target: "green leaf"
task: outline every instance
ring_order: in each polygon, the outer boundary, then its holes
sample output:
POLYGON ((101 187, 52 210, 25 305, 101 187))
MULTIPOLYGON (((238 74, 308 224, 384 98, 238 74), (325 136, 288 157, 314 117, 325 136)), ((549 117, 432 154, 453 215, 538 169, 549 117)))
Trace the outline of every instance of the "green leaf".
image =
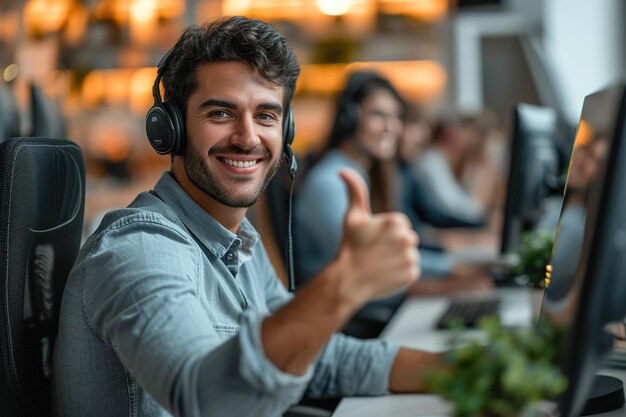
POLYGON ((527 329, 513 329, 504 327, 496 317, 481 320, 478 327, 486 334, 487 344, 465 339, 462 328, 456 328, 451 339, 450 351, 446 355, 444 361, 446 366, 432 371, 427 374, 425 381, 427 389, 440 395, 452 403, 455 417, 467 417, 482 415, 508 417, 519 413, 535 401, 553 398, 565 389, 567 382, 557 363, 557 350, 563 334, 562 330, 551 328, 547 321, 541 321, 527 329))

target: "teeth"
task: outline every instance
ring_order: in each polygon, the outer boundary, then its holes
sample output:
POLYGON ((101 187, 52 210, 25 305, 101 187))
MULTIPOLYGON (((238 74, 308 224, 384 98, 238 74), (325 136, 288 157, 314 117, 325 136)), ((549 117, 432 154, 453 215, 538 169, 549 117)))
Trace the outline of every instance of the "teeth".
POLYGON ((234 167, 243 168, 248 168, 253 166, 257 164, 257 160, 247 161, 238 161, 227 159, 224 160, 225 163, 234 167))

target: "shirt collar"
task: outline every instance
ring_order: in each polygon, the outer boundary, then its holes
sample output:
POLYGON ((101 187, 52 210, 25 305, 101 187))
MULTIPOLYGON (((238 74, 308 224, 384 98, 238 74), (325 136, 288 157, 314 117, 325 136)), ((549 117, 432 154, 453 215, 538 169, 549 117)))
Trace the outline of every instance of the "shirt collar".
POLYGON ((233 244, 237 247, 242 255, 251 254, 253 248, 259 239, 258 234, 245 216, 236 235, 224 227, 199 206, 182 188, 168 171, 165 171, 155 186, 154 190, 161 199, 176 211, 180 219, 190 232, 216 257, 222 258, 233 244))

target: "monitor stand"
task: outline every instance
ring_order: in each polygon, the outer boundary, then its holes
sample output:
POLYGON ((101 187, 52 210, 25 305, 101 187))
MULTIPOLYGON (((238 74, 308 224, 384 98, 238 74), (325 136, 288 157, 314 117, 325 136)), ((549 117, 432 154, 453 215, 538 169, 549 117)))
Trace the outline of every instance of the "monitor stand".
POLYGON ((623 406, 625 402, 623 383, 621 379, 615 377, 604 375, 595 375, 594 381, 583 410, 581 416, 596 414, 606 412, 617 409, 623 406))

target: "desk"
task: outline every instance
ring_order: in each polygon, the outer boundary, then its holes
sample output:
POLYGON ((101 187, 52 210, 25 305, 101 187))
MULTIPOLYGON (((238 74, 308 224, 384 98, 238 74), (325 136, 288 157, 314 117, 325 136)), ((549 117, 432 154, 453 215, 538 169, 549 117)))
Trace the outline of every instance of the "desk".
MULTIPOLYGON (((381 335, 383 339, 405 346, 431 351, 440 351, 445 349, 449 332, 433 330, 432 324, 440 312, 446 307, 446 297, 431 297, 427 298, 415 297, 406 300, 381 335)), ((451 409, 449 404, 436 395, 424 394, 394 394, 380 397, 347 397, 342 400, 333 414, 333 417, 442 417, 450 416, 451 409)), ((501 312, 503 322, 514 325, 529 324, 535 315, 531 308, 532 297, 529 289, 511 288, 498 290, 502 295, 504 308, 501 312)), ((626 409, 622 408, 615 411, 593 415, 595 417, 626 417, 626 409)), ((626 371, 607 369, 599 373, 616 376, 626 381, 626 371)), ((477 331, 475 336, 480 337, 477 331)))
MULTIPOLYGON (((450 332, 435 330, 434 324, 447 305, 448 299, 444 297, 410 297, 400 307, 381 335, 384 340, 403 346, 433 352, 440 352, 446 349, 450 332)), ((531 290, 524 288, 500 288, 496 290, 501 299, 500 315, 503 325, 525 327, 530 324, 536 312, 533 312, 531 290)), ((479 331, 468 331, 469 335, 480 337, 479 331)))

